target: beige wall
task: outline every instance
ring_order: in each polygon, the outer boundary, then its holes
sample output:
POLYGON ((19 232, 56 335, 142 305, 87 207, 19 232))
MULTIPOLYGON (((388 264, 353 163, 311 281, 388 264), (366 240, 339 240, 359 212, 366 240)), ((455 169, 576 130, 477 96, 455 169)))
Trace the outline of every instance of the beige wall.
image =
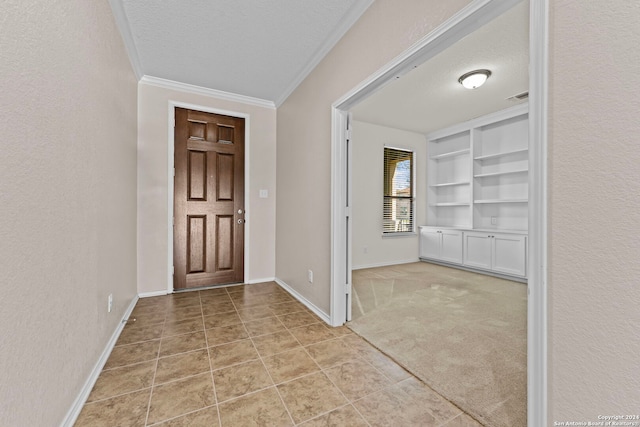
POLYGON ((595 420, 597 415, 636 414, 640 406, 640 146, 640 2, 621 0, 603 2, 564 0, 551 2, 550 62, 549 217, 549 379, 549 421, 595 420))
POLYGON ((276 117, 275 109, 219 99, 207 96, 163 88, 140 82, 139 87, 138 112, 139 116, 138 145, 138 293, 166 292, 168 288, 168 251, 170 243, 168 237, 169 217, 168 198, 169 194, 168 149, 169 101, 178 102, 224 111, 249 115, 249 133, 247 159, 250 180, 245 184, 249 197, 249 204, 246 208, 247 216, 248 243, 245 247, 248 257, 249 272, 244 281, 271 280, 275 277, 275 229, 276 171, 275 167, 276 117), (259 189, 268 189, 269 198, 259 198, 259 189))
POLYGON ((137 81, 132 71, 107 1, 63 0, 32 1, 4 0, 0 9, 0 256, 2 263, 0 278, 0 426, 58 426, 75 400, 136 292, 136 101, 137 81), (107 296, 114 294, 115 310, 107 314, 107 296))
POLYGON ((407 237, 382 237, 383 215, 382 201, 383 197, 383 154, 385 145, 414 151, 416 175, 415 184, 416 203, 415 220, 416 228, 426 222, 426 137, 421 134, 358 121, 354 121, 352 128, 352 185, 354 190, 352 196, 352 219, 353 223, 352 242, 353 249, 352 258, 353 268, 360 268, 418 260, 418 235, 407 237))
MULTIPOLYGON (((608 2, 584 2, 576 0, 560 0, 551 2, 550 42, 549 235, 549 421, 597 421, 597 415, 636 413, 640 396, 638 385, 640 342, 637 335, 640 328, 640 240, 638 236, 640 217, 640 147, 638 143, 640 100, 640 32, 640 3, 623 0, 608 2)), ((330 290, 330 105, 367 77, 468 2, 409 1, 400 8, 392 0, 378 0, 278 110, 277 276, 328 313, 330 290), (317 283, 306 284, 306 270, 313 267, 317 283)))

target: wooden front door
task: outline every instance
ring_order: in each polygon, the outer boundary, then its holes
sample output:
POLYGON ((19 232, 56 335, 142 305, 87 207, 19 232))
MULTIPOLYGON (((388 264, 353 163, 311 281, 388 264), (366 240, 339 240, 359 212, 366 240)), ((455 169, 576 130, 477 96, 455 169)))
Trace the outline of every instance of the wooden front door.
POLYGON ((175 108, 175 137, 174 219, 174 289, 180 289, 243 282, 244 264, 244 119, 184 109, 175 108))

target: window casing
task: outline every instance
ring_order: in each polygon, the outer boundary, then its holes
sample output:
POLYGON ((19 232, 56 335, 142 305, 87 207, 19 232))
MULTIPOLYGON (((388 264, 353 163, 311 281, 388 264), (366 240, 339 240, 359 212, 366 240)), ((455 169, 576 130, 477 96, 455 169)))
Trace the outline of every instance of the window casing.
POLYGON ((384 147, 384 160, 383 207, 383 234, 387 236, 415 232, 414 221, 415 202, 414 193, 414 151, 384 147))

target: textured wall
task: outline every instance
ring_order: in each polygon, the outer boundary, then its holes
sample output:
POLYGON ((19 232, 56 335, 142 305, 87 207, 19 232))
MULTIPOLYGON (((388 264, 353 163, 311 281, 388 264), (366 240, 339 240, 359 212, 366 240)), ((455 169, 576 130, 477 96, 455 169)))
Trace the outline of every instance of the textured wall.
POLYGON ((640 2, 620 0, 604 2, 563 0, 551 2, 549 185, 549 273, 549 354, 550 362, 549 421, 596 420, 597 415, 637 413, 640 407, 640 147, 638 140, 640 126, 640 2))
POLYGON ((168 291, 168 231, 169 223, 168 200, 169 177, 168 168, 168 137, 169 101, 173 101, 250 115, 248 166, 250 180, 245 184, 250 200, 246 208, 249 241, 245 249, 249 256, 249 275, 244 280, 272 279, 275 274, 275 207, 276 193, 275 143, 276 111, 272 109, 216 99, 211 97, 162 88, 144 83, 139 84, 138 175, 138 292, 143 293, 168 291), (269 198, 259 198, 259 189, 269 189, 269 198))
POLYGON ((383 154, 385 145, 413 150, 415 154, 416 179, 415 180, 416 207, 415 217, 416 231, 418 226, 426 223, 426 140, 425 135, 357 121, 353 121, 352 153, 353 157, 352 174, 352 184, 354 191, 352 195, 353 206, 352 210, 353 226, 353 268, 418 260, 418 236, 382 238, 383 214, 382 202, 383 198, 383 154), (363 247, 367 248, 366 254, 363 247))
POLYGON ((1 291, 0 306, 0 426, 58 426, 80 391, 127 307, 136 294, 136 82, 107 1, 63 0, 4 0, 0 8, 0 226, 1 291), (107 314, 107 295, 114 294, 115 310, 107 314))
POLYGON ((277 125, 278 144, 277 149, 277 195, 276 275, 322 310, 329 314, 330 297, 331 233, 331 104, 467 4, 468 0, 437 1, 405 0, 400 8, 397 1, 377 0, 278 110, 277 125), (308 269, 314 270, 314 284, 309 286, 306 275, 308 269))

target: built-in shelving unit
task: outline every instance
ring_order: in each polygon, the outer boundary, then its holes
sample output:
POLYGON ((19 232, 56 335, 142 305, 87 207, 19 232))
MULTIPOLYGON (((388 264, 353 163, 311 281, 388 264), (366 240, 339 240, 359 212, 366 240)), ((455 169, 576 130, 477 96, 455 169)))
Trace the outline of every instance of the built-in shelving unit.
MULTIPOLYGON (((427 226, 442 233, 446 230, 488 233, 489 238, 494 239, 493 232, 512 233, 522 237, 526 250, 526 238, 528 223, 528 104, 523 104, 466 122, 427 135, 427 226)), ((501 239, 500 244, 508 240, 501 239)), ((459 242, 457 238, 451 242, 459 242)))

